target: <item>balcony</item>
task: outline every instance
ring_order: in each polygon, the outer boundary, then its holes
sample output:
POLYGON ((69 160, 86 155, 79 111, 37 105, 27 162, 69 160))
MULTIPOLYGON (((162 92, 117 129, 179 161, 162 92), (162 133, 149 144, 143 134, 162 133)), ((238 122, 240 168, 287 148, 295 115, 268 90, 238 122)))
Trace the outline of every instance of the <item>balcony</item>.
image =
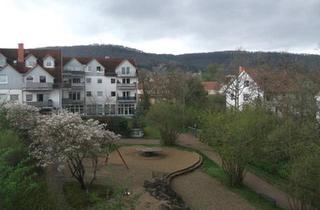
POLYGON ((136 102, 136 97, 117 97, 118 102, 136 102))
POLYGON ((24 89, 27 90, 31 91, 32 90, 52 90, 53 88, 53 83, 45 83, 31 82, 27 82, 25 85, 24 89))
POLYGON ((137 83, 128 83, 130 84, 126 83, 117 83, 117 89, 120 90, 136 90, 137 88, 137 83))
POLYGON ((81 100, 75 100, 63 98, 62 100, 62 104, 64 105, 69 104, 75 105, 76 104, 84 104, 84 100, 83 99, 81 100))
POLYGON ((27 101, 26 104, 29 105, 34 106, 40 108, 53 108, 53 104, 52 100, 47 100, 49 101, 30 101, 32 102, 27 101))

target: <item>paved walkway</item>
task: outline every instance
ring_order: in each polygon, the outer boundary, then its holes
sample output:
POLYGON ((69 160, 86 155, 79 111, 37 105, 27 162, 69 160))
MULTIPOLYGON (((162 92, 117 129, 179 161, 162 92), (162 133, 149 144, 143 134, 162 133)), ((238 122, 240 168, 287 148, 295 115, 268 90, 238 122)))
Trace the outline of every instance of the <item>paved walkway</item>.
MULTIPOLYGON (((246 172, 246 174, 244 178, 244 184, 254 191, 258 193, 261 193, 276 200, 278 206, 282 207, 283 208, 289 209, 290 205, 288 199, 288 195, 274 186, 252 173, 248 172, 246 172)), ((201 142, 196 138, 190 134, 181 134, 178 140, 178 144, 195 149, 199 151, 205 155, 210 159, 221 165, 221 160, 219 156, 212 148, 205 144, 201 142)))
POLYGON ((241 197, 237 194, 231 191, 225 186, 222 183, 206 174, 199 169, 197 170, 175 178, 172 180, 171 185, 173 190, 182 197, 182 198, 188 205, 191 209, 198 210, 256 210, 256 208, 246 200, 241 197))

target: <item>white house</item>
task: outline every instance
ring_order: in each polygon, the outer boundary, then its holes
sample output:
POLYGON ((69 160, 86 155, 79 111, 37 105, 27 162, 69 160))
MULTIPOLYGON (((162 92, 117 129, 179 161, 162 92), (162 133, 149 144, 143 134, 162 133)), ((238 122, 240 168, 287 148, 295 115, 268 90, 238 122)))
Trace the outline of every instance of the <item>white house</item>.
POLYGON ((244 106, 245 105, 251 103, 257 99, 259 98, 263 98, 264 94, 264 92, 262 89, 254 79, 255 77, 255 73, 250 73, 240 66, 238 76, 232 79, 227 87, 225 91, 226 99, 226 107, 234 107, 240 110, 242 110, 244 106))

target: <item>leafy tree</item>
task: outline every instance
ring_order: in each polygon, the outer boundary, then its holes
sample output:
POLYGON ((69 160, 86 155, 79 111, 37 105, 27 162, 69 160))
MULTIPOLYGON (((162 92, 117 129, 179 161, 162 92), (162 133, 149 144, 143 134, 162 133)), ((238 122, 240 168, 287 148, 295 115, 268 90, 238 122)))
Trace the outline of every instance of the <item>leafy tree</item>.
POLYGON ((172 145, 174 144, 176 139, 177 139, 178 131, 182 128, 183 122, 183 111, 181 106, 177 104, 173 104, 161 102, 162 103, 157 103, 152 106, 147 114, 147 119, 152 123, 159 129, 161 138, 161 143, 164 145, 172 145))
POLYGON ((228 110, 224 113, 213 113, 206 116, 201 135, 202 140, 203 139, 216 149, 222 160, 222 167, 228 177, 229 184, 232 186, 238 186, 242 184, 245 169, 255 156, 255 151, 258 139, 265 138, 272 127, 265 126, 272 120, 267 113, 258 109, 250 109, 248 108, 241 112, 234 110, 228 110))
POLYGON ((105 130, 104 125, 99 123, 98 121, 91 120, 83 121, 79 115, 66 112, 62 112, 58 114, 53 114, 50 116, 44 116, 39 119, 39 122, 33 133, 34 140, 30 147, 32 156, 38 160, 38 164, 43 167, 56 163, 58 163, 60 168, 66 165, 75 179, 80 183, 82 189, 88 190, 96 178, 96 174, 98 161, 98 154, 106 144, 111 144, 113 140, 117 139, 117 136, 112 132, 105 130), (86 168, 84 164, 85 159, 91 162, 91 166, 92 176, 85 181, 86 168))
POLYGON ((200 80, 198 78, 192 77, 186 81, 186 89, 184 92, 185 96, 185 104, 190 106, 199 107, 204 106, 207 102, 207 94, 202 85, 201 84, 200 80))
POLYGON ((224 69, 222 65, 216 64, 209 64, 207 68, 202 74, 202 80, 207 81, 222 81, 224 76, 224 69))
POLYGON ((320 208, 320 161, 319 163, 320 155, 320 148, 318 145, 317 151, 312 153, 306 153, 295 160, 291 167, 289 178, 289 185, 288 187, 290 191, 294 198, 290 202, 293 209, 302 210, 315 210, 320 208))

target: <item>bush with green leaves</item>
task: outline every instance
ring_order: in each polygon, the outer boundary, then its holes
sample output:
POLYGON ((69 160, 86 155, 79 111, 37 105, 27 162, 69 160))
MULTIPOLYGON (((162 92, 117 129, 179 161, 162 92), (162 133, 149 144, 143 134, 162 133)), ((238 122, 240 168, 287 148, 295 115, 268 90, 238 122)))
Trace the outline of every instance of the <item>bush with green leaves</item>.
POLYGON ((150 110, 147 114, 147 120, 160 130, 161 141, 162 145, 174 145, 178 135, 179 130, 182 128, 183 124, 183 110, 181 106, 177 104, 173 104, 167 103, 161 102, 163 103, 157 103, 151 106, 150 110))
POLYGON ((251 161, 255 158, 256 150, 259 141, 266 138, 270 130, 273 130, 273 117, 267 113, 260 109, 254 109, 248 108, 243 111, 232 110, 228 110, 224 113, 211 113, 206 116, 201 135, 201 138, 205 140, 208 144, 214 147, 219 154, 222 160, 222 165, 223 169, 227 175, 231 186, 238 186, 242 184, 245 169, 251 161))

